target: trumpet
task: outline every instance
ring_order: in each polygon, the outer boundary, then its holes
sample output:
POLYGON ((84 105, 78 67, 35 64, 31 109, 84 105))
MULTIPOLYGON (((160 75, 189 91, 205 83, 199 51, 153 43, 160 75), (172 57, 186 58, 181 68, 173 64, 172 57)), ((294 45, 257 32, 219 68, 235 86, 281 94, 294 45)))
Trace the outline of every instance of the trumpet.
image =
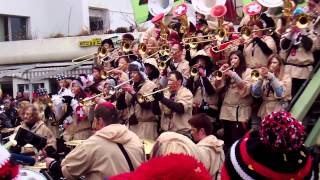
POLYGON ((98 94, 88 98, 86 98, 80 101, 80 105, 88 107, 89 106, 91 106, 97 103, 95 102, 94 102, 97 97, 100 97, 105 95, 104 93, 100 93, 98 94))
POLYGON ((200 70, 196 67, 192 67, 190 71, 190 75, 194 77, 198 75, 199 71, 200 70))
POLYGON ((255 81, 256 81, 262 78, 260 73, 259 70, 252 70, 251 74, 250 74, 252 79, 255 81))
POLYGON ((169 89, 169 87, 167 87, 159 90, 157 90, 151 93, 145 94, 137 94, 137 101, 140 103, 146 102, 150 102, 154 101, 154 98, 151 96, 159 92, 165 91, 169 89))
POLYGON ((222 79, 225 72, 229 70, 234 69, 234 64, 232 64, 232 65, 224 70, 223 71, 219 70, 214 71, 213 76, 214 76, 216 80, 221 80, 222 79))
POLYGON ((116 86, 111 86, 109 90, 109 95, 114 95, 118 89, 122 86, 131 82, 132 80, 133 82, 133 78, 132 78, 128 80, 123 82, 116 86))
POLYGON ((165 61, 159 61, 158 64, 159 69, 162 70, 166 69, 167 65, 166 64, 171 58, 172 57, 168 57, 165 61))

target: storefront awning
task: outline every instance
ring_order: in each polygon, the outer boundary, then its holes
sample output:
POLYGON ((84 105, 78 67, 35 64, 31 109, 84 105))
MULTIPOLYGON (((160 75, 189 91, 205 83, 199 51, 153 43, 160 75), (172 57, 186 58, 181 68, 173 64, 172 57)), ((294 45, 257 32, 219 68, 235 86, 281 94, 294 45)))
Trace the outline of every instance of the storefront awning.
POLYGON ((80 74, 91 74, 92 72, 92 62, 89 62, 77 65, 76 65, 69 62, 65 63, 52 63, 27 65, 13 66, 4 66, 0 67, 0 78, 4 77, 3 74, 7 77, 14 77, 28 80, 32 81, 36 81, 41 79, 54 78, 56 74, 62 73, 63 74, 68 77, 75 77, 79 75, 80 74), (32 68, 29 67, 34 67, 32 68))

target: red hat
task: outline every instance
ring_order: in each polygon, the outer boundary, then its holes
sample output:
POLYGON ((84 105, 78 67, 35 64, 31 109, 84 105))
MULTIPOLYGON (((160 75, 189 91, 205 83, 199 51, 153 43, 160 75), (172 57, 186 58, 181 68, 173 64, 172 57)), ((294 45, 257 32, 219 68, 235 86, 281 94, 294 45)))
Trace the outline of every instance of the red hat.
POLYGON ((170 155, 154 158, 144 163, 133 172, 131 173, 126 173, 115 176, 109 178, 109 180, 121 180, 125 179, 130 180, 169 180, 173 179, 178 180, 196 180, 194 179, 208 180, 212 179, 209 173, 201 162, 188 155, 180 154, 170 154, 170 155))
POLYGON ((164 15, 164 13, 161 13, 153 17, 151 21, 153 24, 157 23, 163 19, 164 15))

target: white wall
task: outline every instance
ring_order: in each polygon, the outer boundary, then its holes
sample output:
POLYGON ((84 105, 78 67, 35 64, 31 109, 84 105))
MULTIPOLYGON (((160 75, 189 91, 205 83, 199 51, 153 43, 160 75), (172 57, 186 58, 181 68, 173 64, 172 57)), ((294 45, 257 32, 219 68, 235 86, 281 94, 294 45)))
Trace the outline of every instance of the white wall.
POLYGON ((126 18, 133 22, 133 11, 130 0, 59 0, 0 0, 0 14, 9 15, 24 16, 30 18, 29 25, 29 35, 31 35, 32 39, 43 38, 47 38, 60 33, 64 35, 78 35, 83 30, 89 29, 89 7, 93 7, 103 9, 110 9, 110 18, 111 30, 121 26, 130 26, 131 24, 126 22, 126 18), (124 15, 114 11, 121 11, 129 13, 124 15))
POLYGON ((115 29, 118 27, 128 27, 132 25, 134 25, 134 18, 133 9, 132 5, 131 0, 88 0, 88 6, 94 8, 100 8, 109 10, 110 14, 110 27, 111 29, 115 29))

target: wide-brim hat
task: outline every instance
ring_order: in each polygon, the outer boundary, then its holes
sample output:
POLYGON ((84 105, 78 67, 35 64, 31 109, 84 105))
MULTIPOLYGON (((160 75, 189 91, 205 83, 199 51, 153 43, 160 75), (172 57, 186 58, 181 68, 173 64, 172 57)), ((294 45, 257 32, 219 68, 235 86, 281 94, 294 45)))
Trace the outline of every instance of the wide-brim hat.
POLYGON ((201 59, 205 60, 206 65, 206 69, 211 69, 214 65, 209 55, 203 50, 199 50, 191 60, 189 63, 190 66, 192 66, 196 64, 199 59, 201 59))

